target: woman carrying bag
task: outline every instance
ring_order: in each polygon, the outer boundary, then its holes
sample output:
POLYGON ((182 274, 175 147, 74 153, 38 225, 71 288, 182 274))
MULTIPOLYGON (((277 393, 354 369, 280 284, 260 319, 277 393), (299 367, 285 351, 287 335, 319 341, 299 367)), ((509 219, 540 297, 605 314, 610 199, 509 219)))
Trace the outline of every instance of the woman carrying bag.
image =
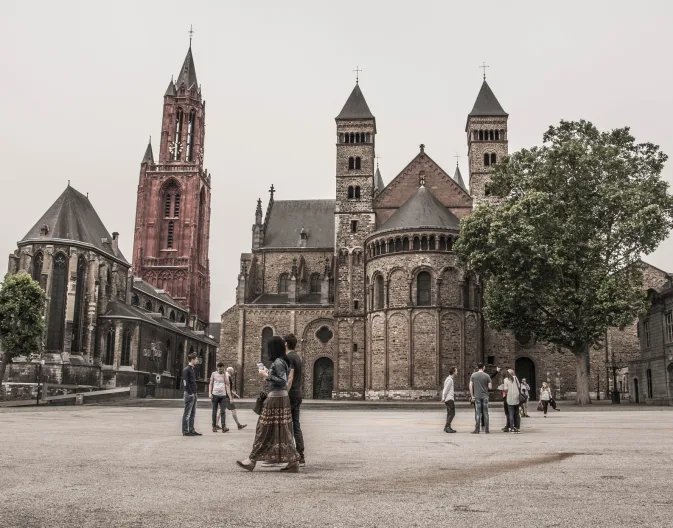
POLYGON ((268 342, 268 350, 269 358, 272 363, 270 370, 265 369, 259 371, 260 376, 267 379, 269 391, 267 397, 263 401, 252 450, 248 458, 235 462, 241 467, 252 472, 258 461, 267 461, 277 463, 288 463, 280 470, 297 474, 299 470, 299 462, 300 456, 295 447, 293 434, 291 408, 287 390, 289 366, 284 357, 285 353, 285 343, 281 337, 275 336, 268 342))
POLYGON ((540 392, 540 401, 538 406, 538 410, 544 410, 544 417, 546 418, 547 414, 548 406, 551 399, 551 390, 549 386, 546 382, 543 382, 540 392), (539 407, 542 406, 542 409, 539 407))
POLYGON ((520 383, 513 370, 511 368, 507 371, 509 375, 505 378, 505 389, 507 393, 506 400, 509 413, 510 433, 520 433, 520 420, 519 409, 521 388, 520 383))

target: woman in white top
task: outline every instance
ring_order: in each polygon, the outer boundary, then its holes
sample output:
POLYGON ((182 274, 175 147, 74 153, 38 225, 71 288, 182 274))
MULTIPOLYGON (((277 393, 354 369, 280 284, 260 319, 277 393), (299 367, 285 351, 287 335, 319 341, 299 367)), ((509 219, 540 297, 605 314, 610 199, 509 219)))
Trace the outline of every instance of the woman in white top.
POLYGON ((546 382, 543 382, 540 392, 540 402, 542 403, 544 414, 545 419, 546 417, 549 403, 551 399, 551 390, 549 386, 546 382))
POLYGON ((521 386, 519 381, 515 374, 514 370, 508 369, 508 375, 505 379, 505 391, 507 392, 506 399, 508 407, 510 428, 511 433, 520 433, 520 419, 519 410, 521 386))

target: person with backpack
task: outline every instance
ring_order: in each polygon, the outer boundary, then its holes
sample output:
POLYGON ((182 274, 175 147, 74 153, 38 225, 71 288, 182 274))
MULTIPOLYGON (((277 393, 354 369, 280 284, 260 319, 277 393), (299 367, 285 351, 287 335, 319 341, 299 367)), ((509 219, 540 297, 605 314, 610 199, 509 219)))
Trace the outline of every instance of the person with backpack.
POLYGON ((508 407, 510 427, 510 433, 520 433, 520 423, 519 408, 521 396, 521 385, 513 370, 509 368, 505 381, 505 389, 507 393, 506 400, 508 407))

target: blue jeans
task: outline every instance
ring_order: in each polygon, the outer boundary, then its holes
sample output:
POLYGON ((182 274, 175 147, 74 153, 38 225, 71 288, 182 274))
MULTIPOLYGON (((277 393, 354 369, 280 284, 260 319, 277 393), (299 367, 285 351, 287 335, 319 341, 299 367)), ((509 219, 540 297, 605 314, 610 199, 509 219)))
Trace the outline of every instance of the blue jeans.
POLYGON ((475 428, 478 432, 480 429, 481 421, 481 417, 483 413, 483 421, 485 430, 488 431, 489 427, 488 397, 484 397, 480 399, 475 399, 475 428))
POLYGON ((184 397, 184 411, 182 421, 182 433, 194 432, 194 426, 195 412, 197 399, 196 394, 189 394, 185 392, 184 397))
POLYGON ((508 419, 511 428, 520 429, 520 424, 519 405, 508 405, 509 418, 508 419))

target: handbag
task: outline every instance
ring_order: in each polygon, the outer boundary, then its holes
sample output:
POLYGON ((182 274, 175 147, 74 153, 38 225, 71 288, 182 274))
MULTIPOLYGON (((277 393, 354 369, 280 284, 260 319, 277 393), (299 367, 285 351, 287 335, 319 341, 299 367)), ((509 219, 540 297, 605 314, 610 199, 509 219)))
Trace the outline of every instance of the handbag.
POLYGON ((256 400, 253 410, 256 414, 260 415, 263 407, 264 402, 267 397, 267 395, 264 391, 260 392, 256 400))
POLYGON ((543 405, 541 400, 538 404, 537 409, 539 411, 543 411, 543 405))

